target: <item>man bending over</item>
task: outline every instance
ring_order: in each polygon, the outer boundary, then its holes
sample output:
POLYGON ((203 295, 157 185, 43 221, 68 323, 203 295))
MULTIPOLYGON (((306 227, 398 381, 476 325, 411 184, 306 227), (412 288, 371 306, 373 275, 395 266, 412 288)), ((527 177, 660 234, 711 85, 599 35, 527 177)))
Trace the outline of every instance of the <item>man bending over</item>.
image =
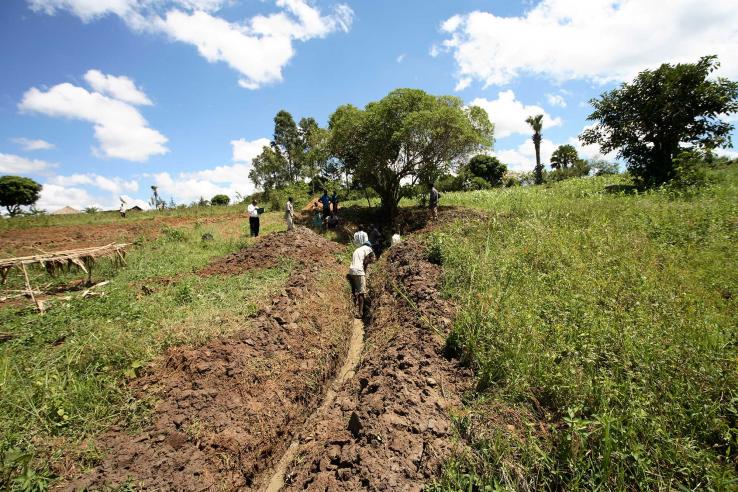
POLYGON ((363 319, 363 312, 365 297, 367 292, 366 281, 366 270, 369 264, 375 260, 375 256, 370 243, 367 241, 353 252, 351 265, 347 276, 351 284, 354 303, 356 310, 356 318, 363 319))

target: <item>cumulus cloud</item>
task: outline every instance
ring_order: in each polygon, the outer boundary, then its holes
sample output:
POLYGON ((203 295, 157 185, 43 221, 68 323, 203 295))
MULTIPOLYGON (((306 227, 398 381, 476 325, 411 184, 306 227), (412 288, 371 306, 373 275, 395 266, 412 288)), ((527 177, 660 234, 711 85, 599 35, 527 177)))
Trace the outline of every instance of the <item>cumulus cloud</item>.
MULTIPOLYGON (((45 91, 33 87, 25 93, 19 105, 21 111, 39 113, 54 117, 62 117, 87 121, 93 123, 95 136, 101 148, 94 150, 104 156, 136 161, 145 161, 153 155, 160 155, 169 151, 165 145, 167 138, 156 130, 149 127, 147 122, 138 110, 127 101, 112 98, 99 92, 91 92, 84 88, 68 83, 61 83, 45 91)), ((93 77, 96 83, 108 93, 118 92, 128 84, 119 85, 120 79, 130 80, 124 77, 113 77, 100 74, 101 78, 93 77)), ((136 95, 130 92, 123 95, 129 99, 136 95)), ((144 93, 139 94, 143 97, 148 101, 144 93)))
POLYGON ((270 145, 270 140, 267 138, 260 138, 250 141, 241 138, 241 139, 231 141, 233 161, 238 162, 251 162, 252 159, 261 153, 263 147, 270 145))
POLYGON ((49 150, 55 148, 55 145, 41 139, 31 139, 20 137, 11 139, 11 141, 19 145, 22 149, 26 151, 49 150))
POLYGON ((471 105, 479 106, 486 110, 490 119, 495 125, 495 138, 500 139, 516 134, 523 134, 527 135, 531 133, 531 127, 524 121, 530 116, 544 114, 543 123, 544 129, 562 125, 562 120, 558 117, 552 117, 542 107, 535 105, 526 105, 517 99, 513 90, 498 92, 498 99, 490 100, 483 98, 477 98, 471 101, 471 105))
POLYGON ((99 208, 103 208, 101 203, 96 200, 84 189, 75 187, 67 187, 46 183, 43 187, 36 205, 37 208, 46 210, 52 212, 64 207, 69 206, 80 210, 86 207, 94 206, 99 208))
MULTIPOLYGON (((325 37, 334 32, 349 30, 353 20, 353 10, 345 4, 338 4, 326 15, 305 0, 275 0, 279 11, 268 15, 257 15, 240 22, 231 22, 214 14, 224 4, 224 0, 99 0, 28 0, 32 10, 52 15, 61 10, 70 11, 86 22, 105 15, 118 15, 134 30, 163 33, 172 39, 194 46, 200 55, 211 63, 220 62, 226 63, 240 74, 239 85, 248 89, 256 89, 266 84, 282 81, 282 71, 294 54, 293 42, 325 37)), ((115 81, 117 86, 121 85, 120 81, 115 81)))
POLYGON ((478 80, 486 86, 505 84, 522 75, 542 75, 557 81, 585 79, 601 83, 631 79, 638 71, 667 62, 693 62, 706 54, 717 54, 723 63, 723 74, 733 78, 738 77, 738 52, 734 48, 738 43, 738 3, 733 0, 716 0, 709 2, 698 0, 542 0, 522 16, 507 17, 479 11, 450 17, 440 27, 448 36, 442 44, 452 52, 457 64, 457 78, 462 81, 478 80))
POLYGON ((135 105, 151 105, 152 103, 145 93, 134 85, 132 80, 124 76, 116 76, 104 74, 98 70, 92 69, 85 74, 84 78, 93 90, 119 100, 135 105))
POLYGON ((50 179, 49 183, 56 185, 68 187, 69 186, 88 185, 96 187, 104 191, 117 195, 126 192, 134 193, 138 191, 139 185, 136 180, 127 180, 116 177, 106 177, 91 173, 86 174, 75 174, 67 176, 55 176, 50 179))
POLYGON ((547 94, 546 97, 549 105, 564 108, 568 105, 565 99, 562 95, 556 94, 547 94))
MULTIPOLYGON (((531 171, 535 166, 535 148, 530 138, 518 146, 514 148, 493 151, 493 155, 497 157, 502 163, 506 164, 511 171, 531 171)), ((541 142, 541 162, 546 166, 552 153, 558 147, 552 141, 544 138, 541 142)))
POLYGON ((42 160, 30 159, 17 155, 0 153, 0 173, 5 174, 29 174, 42 172, 48 170, 56 165, 42 160))

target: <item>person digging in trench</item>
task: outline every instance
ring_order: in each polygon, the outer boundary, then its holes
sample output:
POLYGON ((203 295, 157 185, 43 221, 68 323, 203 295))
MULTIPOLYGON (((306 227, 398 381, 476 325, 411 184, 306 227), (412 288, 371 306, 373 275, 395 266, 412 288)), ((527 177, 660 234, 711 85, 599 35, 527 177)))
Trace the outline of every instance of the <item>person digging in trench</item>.
POLYGON ((352 260, 347 277, 351 286, 355 310, 355 317, 359 319, 363 318, 365 297, 367 292, 366 273, 369 264, 375 261, 375 255, 370 242, 367 241, 353 252, 352 256, 352 260))

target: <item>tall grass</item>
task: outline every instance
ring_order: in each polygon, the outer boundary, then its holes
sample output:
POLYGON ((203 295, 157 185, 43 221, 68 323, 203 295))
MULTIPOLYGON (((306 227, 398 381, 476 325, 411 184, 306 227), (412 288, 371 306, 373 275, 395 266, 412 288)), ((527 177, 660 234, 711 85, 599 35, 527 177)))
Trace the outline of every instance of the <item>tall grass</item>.
POLYGON ((719 183, 690 198, 676 198, 663 191, 643 194, 613 193, 609 190, 627 189, 623 177, 589 178, 566 181, 547 188, 519 188, 444 195, 445 202, 482 208, 490 217, 484 223, 459 223, 432 238, 433 250, 441 250, 447 293, 462 305, 447 347, 476 369, 478 390, 457 422, 462 436, 472 445, 473 453, 456 457, 448 466, 438 489, 488 490, 737 489, 738 401, 738 267, 738 168, 722 170, 719 183))
MULTIPOLYGON (((196 227, 192 229, 167 228, 158 239, 144 243, 129 252, 126 267, 116 271, 103 259, 95 269, 96 279, 110 279, 110 284, 97 290, 104 296, 82 299, 73 291, 70 299, 53 301, 47 313, 40 315, 30 305, 0 308, 0 326, 15 337, 0 346, 0 489, 32 489, 43 485, 66 466, 81 466, 98 456, 94 447, 79 444, 117 421, 133 425, 146 415, 147 402, 131 398, 125 383, 167 347, 184 343, 200 344, 215 336, 232 332, 242 327, 247 317, 255 312, 258 305, 284 284, 291 266, 287 263, 279 267, 232 276, 199 277, 195 272, 213 258, 236 250, 251 240, 224 238, 218 228, 196 227), (212 241, 200 240, 205 231, 216 236, 212 241)), ((276 222, 267 221, 268 228, 276 227, 276 222)))

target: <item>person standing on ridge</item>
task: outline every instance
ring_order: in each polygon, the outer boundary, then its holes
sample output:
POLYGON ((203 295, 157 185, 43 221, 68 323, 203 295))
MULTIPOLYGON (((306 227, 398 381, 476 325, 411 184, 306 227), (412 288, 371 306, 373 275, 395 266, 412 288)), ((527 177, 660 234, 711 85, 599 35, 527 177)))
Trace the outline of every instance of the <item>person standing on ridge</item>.
POLYGON ((294 229, 294 225, 293 221, 294 217, 294 213, 293 198, 290 196, 287 201, 285 209, 285 218, 287 226, 287 230, 290 231, 294 229))
POLYGON ((322 205, 323 212, 322 214, 324 221, 331 213, 331 200, 328 195, 327 190, 323 190, 323 195, 318 199, 322 205))
POLYGON ((363 318, 365 296, 367 292, 366 274, 367 266, 375 260, 375 255, 370 243, 368 241, 357 248, 352 255, 352 260, 347 277, 351 285, 354 304, 356 311, 355 317, 359 319, 363 318))
POLYGON ((338 209, 339 199, 335 190, 334 190, 331 197, 330 196, 330 200, 332 204, 333 215, 337 215, 338 211, 338 209))
POLYGON ((433 219, 438 219, 438 203, 441 196, 434 184, 430 190, 429 199, 429 207, 431 210, 433 219))
POLYGON ((259 233, 260 222, 259 217, 259 210, 257 207, 257 200, 254 198, 247 208, 249 219, 250 237, 258 237, 259 233))

